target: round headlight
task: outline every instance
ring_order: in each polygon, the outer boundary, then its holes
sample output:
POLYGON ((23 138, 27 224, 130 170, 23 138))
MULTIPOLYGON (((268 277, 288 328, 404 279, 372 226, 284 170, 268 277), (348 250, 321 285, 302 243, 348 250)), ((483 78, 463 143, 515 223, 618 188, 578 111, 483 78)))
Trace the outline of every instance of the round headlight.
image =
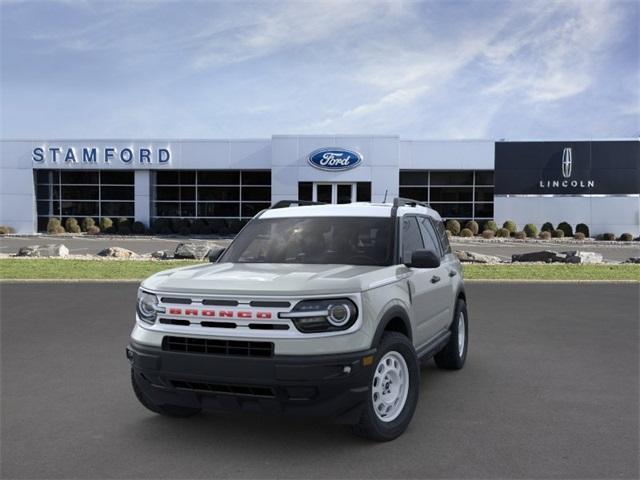
POLYGON ((139 291, 138 295, 137 308, 137 312, 140 319, 148 323, 154 323, 156 318, 156 314, 158 309, 158 301, 156 296, 147 292, 139 291))
POLYGON ((328 314, 327 318, 330 324, 334 326, 339 327, 344 325, 350 320, 351 314, 350 307, 346 304, 337 304, 333 305, 328 305, 328 314))

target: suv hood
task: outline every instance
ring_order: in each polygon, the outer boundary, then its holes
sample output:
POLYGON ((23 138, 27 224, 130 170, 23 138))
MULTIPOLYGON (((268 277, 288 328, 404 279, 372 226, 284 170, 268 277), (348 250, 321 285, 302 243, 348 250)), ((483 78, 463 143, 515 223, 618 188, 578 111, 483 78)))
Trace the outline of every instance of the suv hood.
POLYGON ((215 263, 174 269, 161 272, 150 277, 142 283, 142 287, 161 292, 177 292, 193 294, 283 295, 340 294, 358 292, 371 288, 372 283, 386 278, 393 277, 398 267, 362 266, 328 264, 276 264, 254 263, 215 263))

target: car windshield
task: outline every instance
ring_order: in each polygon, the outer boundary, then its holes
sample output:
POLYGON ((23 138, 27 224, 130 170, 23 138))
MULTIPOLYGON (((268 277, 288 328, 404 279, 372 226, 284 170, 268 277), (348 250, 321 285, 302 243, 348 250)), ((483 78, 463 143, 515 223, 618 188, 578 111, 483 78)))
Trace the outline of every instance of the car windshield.
POLYGON ((251 221, 235 239, 220 261, 238 263, 291 263, 324 264, 373 265, 382 266, 392 263, 393 244, 392 240, 393 230, 392 218, 368 217, 306 217, 297 218, 256 219, 251 221))

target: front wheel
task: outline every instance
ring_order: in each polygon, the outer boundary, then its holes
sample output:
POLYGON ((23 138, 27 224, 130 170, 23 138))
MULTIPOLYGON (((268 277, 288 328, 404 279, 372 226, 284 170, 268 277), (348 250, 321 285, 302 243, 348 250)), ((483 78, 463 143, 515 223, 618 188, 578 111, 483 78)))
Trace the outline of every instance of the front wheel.
POLYGON ((405 431, 411 420, 417 404, 419 392, 419 366, 416 354, 412 344, 406 336, 393 332, 388 332, 383 335, 375 360, 375 366, 370 381, 370 390, 364 411, 360 420, 353 428, 356 434, 375 441, 387 441, 395 439, 405 431))
POLYGON ((465 301, 459 298, 456 303, 456 307, 452 324, 450 328, 451 335, 447 344, 434 358, 437 367, 442 369, 457 370, 463 368, 467 357, 468 341, 468 315, 465 301))

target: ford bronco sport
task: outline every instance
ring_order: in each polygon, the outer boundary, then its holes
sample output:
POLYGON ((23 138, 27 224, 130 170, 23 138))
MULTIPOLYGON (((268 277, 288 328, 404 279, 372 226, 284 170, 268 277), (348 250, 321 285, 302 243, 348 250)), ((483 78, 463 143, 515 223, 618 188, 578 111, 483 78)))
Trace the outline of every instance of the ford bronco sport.
POLYGON ((412 200, 395 199, 393 203, 356 203, 341 205, 295 205, 302 202, 282 202, 254 217, 214 263, 167 270, 147 278, 138 289, 136 321, 126 353, 130 361, 133 389, 140 402, 151 411, 164 415, 186 417, 206 409, 328 416, 353 426, 355 433, 381 442, 398 437, 407 427, 415 410, 419 394, 420 362, 433 357, 440 369, 462 369, 467 355, 468 320, 461 266, 451 251, 440 216, 426 205, 412 200))

